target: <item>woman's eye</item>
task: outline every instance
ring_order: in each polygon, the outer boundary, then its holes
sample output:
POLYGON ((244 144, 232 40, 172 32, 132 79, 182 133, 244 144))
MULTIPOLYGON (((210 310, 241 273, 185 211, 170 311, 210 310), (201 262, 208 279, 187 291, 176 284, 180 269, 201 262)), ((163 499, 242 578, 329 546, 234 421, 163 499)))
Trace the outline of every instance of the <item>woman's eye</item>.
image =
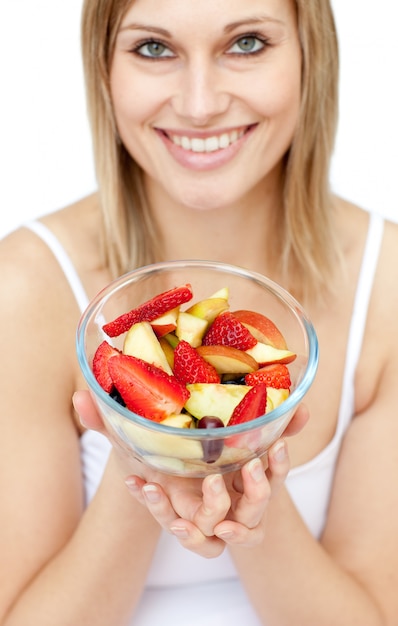
POLYGON ((246 35, 236 40, 233 45, 229 48, 228 52, 235 54, 251 54, 259 52, 265 48, 266 42, 260 39, 254 35, 246 35))
POLYGON ((160 42, 156 41, 148 41, 148 42, 141 44, 135 48, 134 52, 142 56, 150 58, 158 58, 173 57, 174 55, 170 49, 165 45, 160 42))

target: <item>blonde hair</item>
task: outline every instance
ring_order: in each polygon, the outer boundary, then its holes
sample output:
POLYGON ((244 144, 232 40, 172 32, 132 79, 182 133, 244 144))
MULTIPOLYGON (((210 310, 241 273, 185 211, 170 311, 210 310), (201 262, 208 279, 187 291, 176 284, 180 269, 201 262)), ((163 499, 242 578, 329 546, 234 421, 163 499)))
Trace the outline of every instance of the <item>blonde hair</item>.
MULTIPOLYGON (((332 224, 332 195, 329 188, 329 171, 337 120, 338 86, 338 47, 334 21, 329 0, 296 0, 297 19, 302 51, 302 98, 300 115, 293 141, 285 160, 284 208, 283 215, 278 217, 279 240, 275 237, 273 256, 276 265, 281 268, 285 283, 299 297, 316 294, 331 282, 339 250, 332 224)), ((109 75, 116 37, 120 23, 131 4, 131 0, 84 0, 82 19, 82 48, 87 94, 88 111, 92 130, 94 155, 104 227, 104 255, 114 277, 134 267, 153 261, 153 251, 160 242, 150 217, 150 208, 146 201, 140 169, 118 139, 110 94, 109 75)))

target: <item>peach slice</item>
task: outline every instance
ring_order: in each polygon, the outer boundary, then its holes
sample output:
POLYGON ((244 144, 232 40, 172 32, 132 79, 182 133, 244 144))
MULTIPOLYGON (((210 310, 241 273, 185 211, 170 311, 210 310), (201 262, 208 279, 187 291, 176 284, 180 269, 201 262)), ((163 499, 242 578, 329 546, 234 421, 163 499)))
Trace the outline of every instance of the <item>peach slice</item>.
POLYGON ((230 346, 217 345, 203 346, 204 345, 197 347, 197 352, 208 362, 213 365, 219 374, 241 374, 241 375, 252 372, 258 369, 258 364, 254 358, 245 352, 230 346))
POLYGON ((287 350, 287 345, 284 337, 276 325, 268 318, 264 315, 254 311, 244 310, 233 311, 233 314, 251 333, 259 342, 265 343, 282 350, 287 350))
POLYGON ((266 343, 257 342, 257 344, 252 348, 246 350, 246 353, 253 357, 257 362, 259 366, 263 366, 267 364, 276 363, 282 363, 286 364, 294 361, 296 357, 295 353, 285 349, 278 349, 266 343))

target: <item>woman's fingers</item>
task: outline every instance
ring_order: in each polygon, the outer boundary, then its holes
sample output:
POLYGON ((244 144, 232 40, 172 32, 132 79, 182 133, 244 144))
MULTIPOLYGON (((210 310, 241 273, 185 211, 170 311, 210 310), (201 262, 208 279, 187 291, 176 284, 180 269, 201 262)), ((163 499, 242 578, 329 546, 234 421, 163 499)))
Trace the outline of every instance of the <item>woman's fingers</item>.
POLYGON ((202 500, 192 520, 204 535, 210 537, 214 535, 214 529, 216 525, 226 517, 231 505, 231 500, 223 478, 220 474, 208 475, 203 481, 202 486, 202 500))
POLYGON ((246 527, 249 530, 257 527, 264 515, 269 500, 271 496, 271 486, 268 480, 261 460, 257 458, 252 460, 244 466, 241 471, 241 486, 238 488, 243 490, 233 503, 232 515, 232 519, 246 527))
POLYGON ((183 547, 204 557, 209 558, 214 558, 220 555, 225 547, 225 543, 220 539, 214 536, 208 537, 192 522, 178 517, 169 499, 159 484, 149 483, 142 483, 142 479, 136 476, 127 478, 126 483, 130 491, 138 500, 145 504, 149 511, 163 529, 172 534, 177 538, 183 547))
POLYGON ((102 432, 105 432, 105 428, 101 417, 88 390, 82 390, 80 391, 76 391, 73 396, 73 405, 83 426, 90 429, 102 432))

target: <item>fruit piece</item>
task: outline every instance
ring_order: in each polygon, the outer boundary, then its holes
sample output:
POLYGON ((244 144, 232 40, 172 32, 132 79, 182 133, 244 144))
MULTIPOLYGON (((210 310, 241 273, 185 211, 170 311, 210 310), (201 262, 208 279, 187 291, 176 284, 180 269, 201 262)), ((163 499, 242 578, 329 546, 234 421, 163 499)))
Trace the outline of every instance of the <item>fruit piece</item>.
POLYGON ((236 406, 251 388, 244 385, 228 385, 213 383, 196 383, 194 384, 188 384, 187 388, 190 394, 189 398, 185 403, 184 407, 190 414, 199 419, 207 415, 219 417, 225 425, 230 418, 236 406))
POLYGON ((172 370, 173 370, 174 364, 174 350, 173 348, 165 337, 160 337, 159 339, 159 343, 166 357, 168 363, 171 369, 172 370))
POLYGON ((151 326, 157 337, 159 338, 169 333, 173 332, 176 328, 177 317, 179 312, 179 306, 162 315, 151 322, 151 326))
POLYGON ((231 426, 247 422, 255 419, 265 414, 266 413, 267 391, 266 385, 263 382, 253 387, 251 387, 247 393, 235 408, 227 425, 231 426))
POLYGON ((203 337, 203 345, 221 345, 234 347, 241 350, 246 351, 256 345, 257 341, 251 334, 243 324, 228 311, 219 314, 203 337))
POLYGON ((258 341, 271 345, 276 348, 284 350, 288 348, 284 337, 277 326, 269 318, 262 314, 251 310, 239 310, 233 312, 233 315, 243 323, 258 341))
POLYGON ((221 298, 228 301, 229 299, 229 288, 225 286, 225 287, 222 288, 218 290, 209 297, 211 298, 221 298))
POLYGON ((276 408, 280 405, 289 397, 290 393, 290 389, 283 388, 277 389, 273 387, 267 387, 267 412, 276 408), (268 406, 268 403, 270 403, 270 406, 268 406))
POLYGON ((180 311, 177 320, 177 325, 175 333, 178 339, 187 341, 191 346, 196 347, 201 345, 203 336, 207 329, 208 325, 207 321, 189 313, 180 311))
POLYGON ((257 342, 255 346, 245 351, 256 360, 260 367, 272 363, 284 363, 286 364, 292 362, 296 358, 296 354, 288 350, 280 350, 268 344, 257 342))
MULTIPOLYGON (((203 460, 208 463, 214 463, 220 456, 222 452, 223 448, 223 439, 214 439, 210 440, 205 440, 201 441, 202 445, 203 453, 203 460)), ((223 423, 218 417, 212 416, 204 416, 199 420, 197 425, 198 429, 212 429, 225 427, 223 423)))
POLYGON ((272 387, 278 389, 283 388, 290 389, 291 383, 290 374, 286 365, 279 363, 275 363, 263 367, 254 372, 250 373, 245 376, 245 383, 250 386, 253 386, 259 383, 265 383, 268 387, 272 387))
POLYGON ((180 413, 178 414, 174 414, 170 415, 160 422, 161 424, 179 428, 191 428, 193 424, 193 420, 192 416, 187 413, 180 413))
POLYGON ((125 313, 103 326, 103 330, 108 336, 113 337, 117 336, 128 330, 134 323, 145 321, 150 322, 161 316, 165 313, 191 300, 192 296, 192 290, 191 285, 187 284, 161 293, 127 313, 125 313))
POLYGON ((132 356, 139 358, 162 369, 169 374, 172 374, 172 370, 168 362, 165 354, 149 322, 138 322, 131 327, 127 333, 124 342, 123 349, 123 353, 132 356))
POLYGON ((114 346, 111 346, 105 339, 98 347, 93 358, 92 370, 95 377, 100 386, 104 389, 105 392, 110 393, 113 388, 113 382, 109 372, 108 365, 109 359, 121 353, 114 346))
POLYGON ((189 396, 189 392, 186 387, 177 381, 174 376, 169 375, 159 368, 133 356, 121 354, 109 359, 108 368, 113 382, 123 399, 128 409, 142 416, 155 421, 160 421, 172 414, 180 413, 189 396))
POLYGON ((189 313, 207 321, 208 323, 212 323, 217 316, 221 313, 229 309, 229 304, 227 300, 223 298, 216 298, 212 297, 207 299, 202 300, 196 303, 187 309, 187 313, 189 313))
POLYGON ((220 377, 214 367, 198 354, 198 352, 186 340, 181 340, 174 351, 174 366, 173 371, 175 376, 180 382, 185 384, 192 383, 220 383, 220 377))
POLYGON ((215 345, 202 346, 197 347, 197 352, 209 363, 213 365, 219 374, 241 374, 241 375, 253 372, 258 368, 257 362, 247 353, 231 346, 215 345))

